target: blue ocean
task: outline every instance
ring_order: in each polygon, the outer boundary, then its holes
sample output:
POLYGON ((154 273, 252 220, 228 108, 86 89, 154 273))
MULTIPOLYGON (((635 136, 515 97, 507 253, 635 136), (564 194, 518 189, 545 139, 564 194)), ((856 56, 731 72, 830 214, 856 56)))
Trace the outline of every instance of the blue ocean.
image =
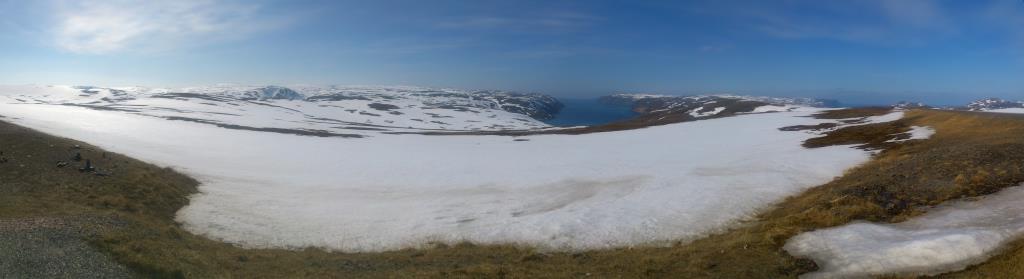
POLYGON ((565 106, 555 118, 546 122, 551 125, 558 126, 588 126, 604 124, 635 117, 637 114, 631 111, 630 105, 616 104, 610 104, 601 102, 596 98, 590 99, 559 99, 565 106))

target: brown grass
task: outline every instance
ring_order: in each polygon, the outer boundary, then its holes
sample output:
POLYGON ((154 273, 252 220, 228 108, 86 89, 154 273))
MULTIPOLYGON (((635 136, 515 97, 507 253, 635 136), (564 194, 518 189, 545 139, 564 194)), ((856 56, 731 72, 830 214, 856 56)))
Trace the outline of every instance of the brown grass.
MULTIPOLYGON (((173 213, 187 202, 186 196, 195 192, 195 181, 174 172, 110 153, 109 159, 96 161, 101 169, 117 164, 117 170, 109 177, 86 175, 69 168, 59 169, 53 166, 55 160, 67 156, 74 141, 56 138, 0 122, 0 148, 15 160, 0 167, 0 217, 94 214, 118 218, 128 225, 113 229, 92 240, 95 245, 147 277, 229 277, 252 278, 270 277, 505 278, 555 278, 578 277, 615 278, 790 278, 817 268, 813 262, 793 258, 780 249, 787 239, 801 232, 843 224, 857 219, 886 222, 900 221, 921 213, 920 207, 966 196, 984 195, 1024 181, 1024 117, 1003 115, 924 110, 908 111, 906 119, 897 123, 842 129, 826 139, 815 140, 815 146, 856 142, 869 143, 880 140, 882 134, 901 130, 907 125, 932 126, 938 131, 931 139, 884 146, 885 150, 871 161, 826 184, 790 198, 743 226, 701 239, 668 247, 645 247, 572 253, 541 253, 528 248, 504 246, 478 246, 469 244, 421 250, 353 254, 333 253, 312 249, 297 251, 268 249, 248 250, 193 235, 180 228, 172 219, 173 213)), ((1024 241, 993 260, 950 277, 1024 276, 1024 269, 1016 266, 1024 256, 1024 241)), ((82 156, 98 158, 103 151, 87 146, 82 156)), ((879 112, 842 112, 855 117, 879 112)))
POLYGON ((888 113, 893 109, 888 107, 863 107, 861 108, 844 109, 834 110, 830 110, 819 113, 815 115, 815 118, 824 119, 842 119, 862 117, 875 116, 883 115, 888 113))

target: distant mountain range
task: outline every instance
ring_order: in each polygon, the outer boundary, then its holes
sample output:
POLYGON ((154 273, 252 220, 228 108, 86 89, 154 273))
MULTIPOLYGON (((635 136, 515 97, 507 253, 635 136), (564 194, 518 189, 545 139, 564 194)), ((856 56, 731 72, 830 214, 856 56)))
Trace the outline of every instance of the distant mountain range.
POLYGON ((44 104, 82 107, 97 110, 117 111, 172 120, 196 122, 234 129, 266 131, 318 136, 335 136, 358 137, 380 132, 419 130, 483 131, 540 129, 551 127, 541 121, 554 118, 564 105, 555 98, 541 94, 500 91, 472 91, 399 86, 244 86, 228 85, 176 88, 70 86, 31 86, 0 86, 0 98, 9 103, 44 104))
POLYGON ((942 106, 938 107, 930 106, 920 102, 913 102, 901 101, 891 106, 895 108, 929 108, 951 110, 976 111, 1016 112, 1017 109, 1024 113, 1024 101, 1014 101, 997 98, 984 98, 982 99, 976 100, 962 106, 942 106))
POLYGON ((633 122, 641 122, 645 125, 655 125, 704 119, 724 117, 741 114, 786 111, 790 111, 806 107, 831 107, 837 105, 836 101, 818 99, 731 95, 674 96, 667 95, 645 94, 615 94, 599 98, 600 102, 611 104, 629 105, 633 111, 640 114, 633 122))
POLYGON ((768 104, 779 105, 792 105, 812 107, 839 107, 839 101, 827 99, 805 98, 774 97, 766 96, 753 96, 745 95, 723 94, 704 95, 682 96, 651 94, 643 94, 621 93, 601 97, 602 102, 615 103, 629 103, 641 100, 650 100, 659 99, 666 100, 711 99, 715 98, 720 99, 730 99, 746 101, 754 101, 768 104))
POLYGON ((967 110, 976 111, 983 111, 1003 109, 1014 108, 1024 108, 1024 102, 1018 101, 1010 101, 997 98, 987 98, 974 101, 965 106, 967 110))
MULTIPOLYGON (((545 121, 556 118, 565 105, 554 97, 542 94, 489 90, 465 90, 402 86, 252 86, 226 85, 176 88, 73 86, 30 86, 0 86, 0 98, 9 103, 42 104, 83 107, 98 110, 117 111, 172 120, 195 122, 233 129, 264 131, 316 136, 364 137, 379 133, 416 133, 426 131, 495 131, 553 129, 545 121)), ((822 99, 729 95, 676 96, 652 94, 615 94, 599 98, 602 103, 626 105, 639 116, 627 121, 632 126, 659 125, 743 114, 797 110, 810 107, 838 107, 838 101, 822 99)), ((957 107, 945 107, 941 109, 1024 113, 1024 102, 987 98, 957 107)), ((926 104, 915 102, 900 102, 891 106, 898 108, 932 108, 926 104)))

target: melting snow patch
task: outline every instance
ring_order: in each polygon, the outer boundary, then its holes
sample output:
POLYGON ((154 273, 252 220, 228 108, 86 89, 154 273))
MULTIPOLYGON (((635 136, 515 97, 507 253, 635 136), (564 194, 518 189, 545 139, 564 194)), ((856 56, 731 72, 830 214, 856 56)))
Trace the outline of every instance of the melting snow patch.
POLYGON ((935 130, 933 128, 925 126, 911 126, 911 130, 909 131, 910 137, 906 139, 895 139, 887 141, 889 142, 901 142, 911 140, 921 140, 930 138, 931 136, 935 134, 935 130))
POLYGON ((902 119, 904 116, 904 111, 894 111, 884 115, 867 117, 863 119, 864 123, 858 123, 861 125, 866 124, 870 124, 883 123, 890 122, 902 119))
POLYGON ((996 109, 984 110, 985 112, 1006 113, 1024 114, 1024 108, 1004 108, 1002 109, 996 109))
POLYGON ((844 126, 854 126, 872 124, 883 123, 890 122, 902 119, 904 116, 904 111, 900 110, 896 110, 886 114, 874 116, 839 119, 833 120, 837 123, 841 123, 843 127, 844 126))
POLYGON ((831 180, 846 169, 868 160, 867 152, 840 146, 806 149, 800 144, 814 134, 778 131, 779 127, 819 123, 805 112, 756 114, 615 132, 578 135, 549 135, 521 137, 525 142, 499 136, 455 136, 381 135, 371 138, 345 140, 226 129, 191 122, 171 121, 114 111, 102 111, 66 106, 0 104, 0 112, 22 119, 13 122, 53 134, 94 143, 106 149, 181 170, 204 183, 177 217, 190 231, 249 247, 319 247, 343 251, 385 251, 440 243, 516 244, 551 249, 578 250, 658 244, 695 238, 729 227, 786 197, 831 180))
POLYGON ((763 105, 765 106, 760 106, 754 109, 751 113, 777 112, 792 111, 801 107, 794 105, 763 105))
POLYGON ((699 111, 704 110, 704 107, 700 107, 693 110, 693 111, 689 112, 690 115, 694 117, 703 117, 716 115, 726 109, 725 107, 715 107, 713 110, 702 112, 699 111))
POLYGON ((931 275, 959 270, 987 259, 1003 245, 1024 233, 1024 194, 1024 187, 1018 186, 1005 189, 998 193, 972 201, 959 201, 944 205, 922 216, 898 224, 879 224, 860 222, 833 228, 803 233, 789 240, 784 248, 794 256, 811 258, 823 267, 818 272, 807 274, 801 278, 864 277, 873 275, 896 274, 931 275))

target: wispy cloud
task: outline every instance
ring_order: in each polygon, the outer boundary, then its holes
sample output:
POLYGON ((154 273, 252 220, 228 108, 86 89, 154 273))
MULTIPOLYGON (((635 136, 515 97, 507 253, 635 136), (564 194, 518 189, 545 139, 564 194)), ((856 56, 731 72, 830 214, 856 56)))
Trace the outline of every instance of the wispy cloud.
POLYGON ((928 0, 870 0, 824 1, 793 0, 780 2, 745 1, 723 4, 715 2, 709 7, 702 7, 698 12, 719 14, 737 21, 745 27, 769 36, 787 39, 830 39, 848 42, 877 45, 918 45, 931 39, 954 35, 959 32, 958 27, 941 2, 928 0))
POLYGON ((529 15, 505 16, 501 15, 469 16, 437 22, 436 27, 450 29, 499 29, 519 31, 538 31, 542 32, 553 31, 560 32, 577 30, 588 27, 602 20, 602 17, 582 13, 568 12, 561 12, 557 13, 549 13, 529 15))
POLYGON ((53 40, 57 47, 70 52, 97 54, 121 52, 157 52, 245 37, 259 31, 268 29, 284 23, 283 19, 271 17, 259 18, 260 5, 244 2, 205 0, 146 1, 142 0, 86 0, 82 1, 56 0, 52 3, 53 13, 56 23, 52 31, 53 40))

